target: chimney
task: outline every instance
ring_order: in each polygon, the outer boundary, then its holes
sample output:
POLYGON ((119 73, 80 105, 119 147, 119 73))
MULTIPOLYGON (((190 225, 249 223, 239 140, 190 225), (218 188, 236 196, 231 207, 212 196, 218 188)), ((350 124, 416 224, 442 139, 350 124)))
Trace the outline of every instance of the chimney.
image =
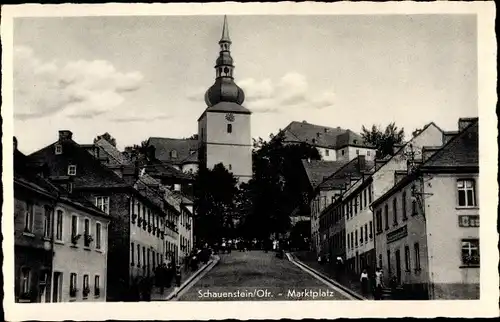
POLYGON ((14 135, 13 138, 13 149, 15 152, 18 148, 18 142, 16 137, 14 135))
POLYGON ((360 155, 356 158, 358 158, 358 172, 362 172, 365 169, 366 165, 366 160, 364 155, 360 155))
POLYGON ((72 135, 73 133, 69 130, 60 130, 59 133, 59 141, 62 142, 70 140, 72 140, 72 135))
POLYGON ((320 136, 320 132, 317 132, 316 135, 318 139, 320 136))
POLYGON ((460 133, 462 131, 471 124, 477 121, 479 119, 477 118, 459 118, 458 123, 458 129, 460 133))

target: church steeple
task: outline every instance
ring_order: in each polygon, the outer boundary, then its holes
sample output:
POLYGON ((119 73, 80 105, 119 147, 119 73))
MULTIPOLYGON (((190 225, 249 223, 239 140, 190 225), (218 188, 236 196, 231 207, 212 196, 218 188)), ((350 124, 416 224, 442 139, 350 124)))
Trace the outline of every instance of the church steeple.
POLYGON ((220 49, 219 56, 214 67, 216 71, 216 77, 215 84, 209 88, 205 95, 205 100, 208 107, 212 106, 220 102, 233 102, 241 105, 244 100, 244 94, 242 89, 235 84, 233 75, 234 69, 233 60, 230 52, 231 40, 229 36, 229 29, 226 15, 224 19, 221 38, 219 42, 220 49))

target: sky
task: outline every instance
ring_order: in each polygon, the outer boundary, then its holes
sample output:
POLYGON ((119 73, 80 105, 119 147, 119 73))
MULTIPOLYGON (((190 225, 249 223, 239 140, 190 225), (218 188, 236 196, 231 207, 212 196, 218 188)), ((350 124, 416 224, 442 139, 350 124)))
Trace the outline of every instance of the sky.
MULTIPOLYGON (((245 90, 246 99, 243 105, 252 111, 252 136, 266 138, 293 121, 305 121, 315 124, 350 129, 359 133, 363 125, 369 127, 374 124, 384 126, 391 122, 405 129, 408 137, 413 130, 433 121, 444 130, 456 130, 458 117, 478 117, 477 31, 475 15, 437 15, 304 15, 228 16, 230 36, 233 42, 231 52, 235 66, 235 82, 245 90)), ((145 16, 16 18, 14 22, 14 130, 21 152, 30 153, 56 141, 60 129, 71 129, 75 141, 82 144, 89 143, 98 135, 108 131, 116 139, 119 148, 138 143, 152 136, 177 138, 188 137, 197 132, 197 120, 205 108, 204 93, 215 81, 215 61, 218 55, 223 16, 145 16)))

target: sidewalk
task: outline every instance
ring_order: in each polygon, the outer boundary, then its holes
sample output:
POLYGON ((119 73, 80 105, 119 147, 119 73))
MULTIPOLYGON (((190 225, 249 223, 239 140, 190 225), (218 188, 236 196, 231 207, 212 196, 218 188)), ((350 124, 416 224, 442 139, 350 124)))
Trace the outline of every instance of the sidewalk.
POLYGON ((337 278, 333 266, 329 264, 320 264, 308 254, 303 252, 296 252, 292 254, 299 260, 303 263, 315 270, 323 274, 347 288, 365 298, 369 300, 374 300, 373 292, 368 292, 368 294, 362 294, 361 285, 359 281, 359 277, 355 278, 351 275, 345 275, 341 278, 337 278))
MULTIPOLYGON (((175 288, 175 279, 173 277, 171 287, 165 288, 163 294, 160 293, 160 287, 154 286, 152 290, 151 301, 166 301, 171 299, 175 288)), ((215 259, 211 259, 205 264, 199 265, 197 271, 192 271, 190 268, 187 270, 182 269, 181 282, 181 289, 186 282, 192 279, 209 266, 215 259)))

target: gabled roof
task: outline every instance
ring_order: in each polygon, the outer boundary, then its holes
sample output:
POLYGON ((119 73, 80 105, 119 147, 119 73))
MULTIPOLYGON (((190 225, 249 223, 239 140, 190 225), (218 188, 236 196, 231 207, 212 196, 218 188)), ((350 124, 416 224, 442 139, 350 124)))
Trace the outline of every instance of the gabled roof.
POLYGON ((340 189, 344 188, 346 183, 350 183, 350 178, 358 178, 362 177, 363 173, 369 172, 374 166, 374 161, 364 159, 364 156, 358 156, 350 161, 344 165, 318 185, 318 189, 323 190, 340 189))
POLYGON ((474 167, 479 165, 479 158, 478 125, 480 124, 476 121, 470 125, 460 133, 454 137, 424 162, 423 167, 427 168, 436 167, 474 167))
POLYGON ((156 159, 150 159, 145 156, 139 156, 138 160, 140 167, 153 177, 175 178, 183 180, 191 180, 192 176, 177 169, 170 164, 165 162, 161 162, 160 160, 156 159))
POLYGON ((155 156, 159 161, 175 164, 181 164, 189 158, 193 163, 198 163, 198 140, 188 139, 163 138, 157 137, 149 137, 147 145, 150 146, 154 146, 155 150, 155 156), (171 152, 175 150, 177 154, 177 158, 172 158, 171 152))
POLYGON ((49 168, 52 177, 64 177, 68 175, 68 165, 73 164, 77 166, 77 174, 74 178, 75 188, 81 187, 92 188, 111 188, 126 187, 131 186, 122 179, 111 170, 104 166, 81 146, 70 139, 61 143, 64 152, 58 156, 54 152, 56 142, 41 149, 28 157, 36 162, 45 162, 49 168))
POLYGON ((339 127, 335 128, 308 123, 304 121, 302 122, 293 121, 286 127, 282 131, 285 137, 285 141, 292 142, 303 142, 327 148, 337 149, 348 145, 363 146, 367 146, 364 142, 363 138, 359 134, 347 129, 343 129, 339 127))
POLYGON ((470 125, 444 145, 431 156, 414 172, 408 175, 397 183, 383 195, 372 203, 374 207, 388 198, 401 188, 415 180, 419 173, 429 171, 456 171, 462 168, 468 171, 479 171, 478 120, 470 125))
POLYGON ((335 172, 348 162, 346 161, 334 161, 312 160, 302 160, 303 165, 310 184, 314 190, 325 178, 329 176, 335 172))
POLYGON ((106 153, 110 158, 110 162, 114 163, 117 165, 132 165, 132 161, 125 156, 114 146, 106 140, 102 138, 101 139, 95 142, 94 145, 100 148, 102 152, 106 153))

